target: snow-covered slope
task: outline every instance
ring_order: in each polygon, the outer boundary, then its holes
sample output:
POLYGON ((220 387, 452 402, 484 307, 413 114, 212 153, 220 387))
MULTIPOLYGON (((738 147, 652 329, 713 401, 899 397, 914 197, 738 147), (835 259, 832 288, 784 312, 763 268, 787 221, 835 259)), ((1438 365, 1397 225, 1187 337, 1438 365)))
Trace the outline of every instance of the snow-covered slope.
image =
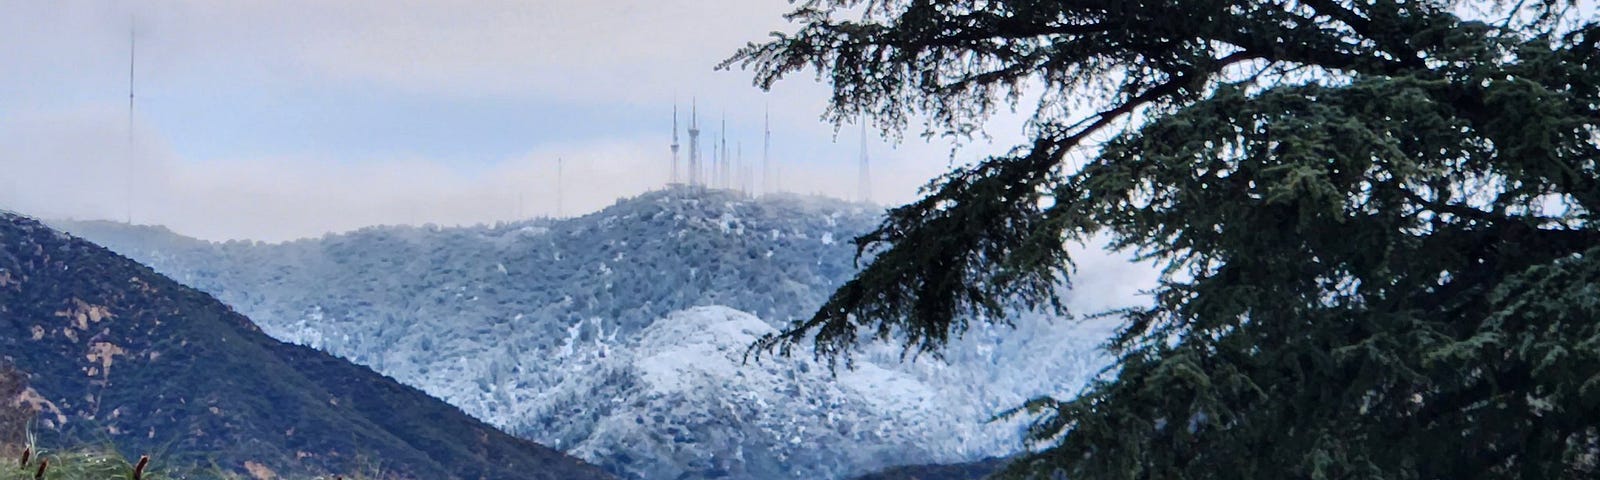
POLYGON ((201 242, 154 227, 58 221, 58 225, 212 294, 256 320, 271 335, 339 354, 428 392, 517 434, 569 451, 621 474, 641 478, 840 478, 898 464, 952 462, 1012 453, 1020 446, 1015 423, 985 423, 992 414, 1041 393, 1070 393, 1103 363, 1094 349, 1104 330, 1026 315, 1011 329, 976 329, 950 348, 944 361, 927 358, 905 364, 893 346, 868 347, 858 358, 858 368, 833 376, 806 353, 743 365, 743 352, 754 338, 809 312, 853 271, 853 247, 846 240, 872 227, 875 212, 858 205, 807 197, 749 199, 729 193, 675 190, 646 194, 585 217, 465 228, 382 227, 282 244, 201 242))
POLYGON ((1015 405, 1026 395, 1052 390, 1060 383, 1078 383, 1100 363, 1088 340, 1095 332, 1068 327, 1051 333, 1040 327, 1032 342, 1005 346, 977 336, 959 343, 951 354, 960 358, 955 364, 931 360, 903 365, 892 350, 872 350, 852 369, 833 372, 807 354, 746 361, 747 348, 760 336, 777 330, 754 316, 723 307, 699 307, 669 315, 648 327, 635 341, 607 349, 597 344, 578 348, 562 380, 527 403, 539 406, 529 418, 566 421, 524 427, 525 432, 555 427, 547 441, 619 474, 647 478, 835 478, 896 465, 973 459, 1016 451, 1018 422, 986 422, 999 407, 1015 405), (1029 360, 1053 363, 1047 368, 1023 368, 1019 375, 1004 375, 1001 370, 1019 370, 997 353, 1009 349, 1047 357, 1029 360), (1008 385, 993 381, 998 374, 1008 385))

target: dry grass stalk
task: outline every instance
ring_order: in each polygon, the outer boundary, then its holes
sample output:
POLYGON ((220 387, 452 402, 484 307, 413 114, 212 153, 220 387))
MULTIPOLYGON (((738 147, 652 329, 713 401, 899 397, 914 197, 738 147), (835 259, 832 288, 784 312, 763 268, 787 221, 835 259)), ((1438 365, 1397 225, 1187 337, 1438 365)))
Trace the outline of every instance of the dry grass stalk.
POLYGON ((149 456, 141 456, 133 472, 132 480, 142 480, 144 470, 148 466, 149 460, 149 456))

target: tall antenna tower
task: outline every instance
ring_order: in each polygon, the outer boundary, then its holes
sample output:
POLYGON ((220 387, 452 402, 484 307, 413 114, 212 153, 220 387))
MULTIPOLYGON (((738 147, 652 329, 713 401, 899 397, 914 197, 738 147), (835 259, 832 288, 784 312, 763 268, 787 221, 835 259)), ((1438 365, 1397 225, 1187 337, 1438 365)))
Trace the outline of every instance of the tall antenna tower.
POLYGON ((774 173, 772 169, 770 155, 771 132, 770 127, 770 107, 768 107, 764 113, 764 132, 762 162, 762 182, 761 193, 764 194, 772 193, 774 189, 774 173))
POLYGON ((727 142, 726 115, 724 110, 722 115, 721 124, 720 149, 722 161, 717 172, 721 188, 728 188, 729 184, 727 176, 727 164, 729 160, 728 153, 727 142))
POLYGON ((871 203, 871 198, 867 130, 865 117, 861 118, 861 147, 859 165, 858 182, 858 200, 863 203, 871 203))
POLYGON ((127 136, 127 150, 124 180, 125 198, 124 202, 126 223, 132 224, 131 213, 132 209, 134 161, 135 157, 134 116, 135 97, 134 92, 136 44, 136 32, 135 17, 130 14, 129 35, 130 42, 129 81, 127 136))
POLYGON ((742 141, 736 142, 735 161, 732 166, 732 170, 731 174, 736 189, 743 193, 748 193, 747 187, 743 173, 744 169, 744 161, 742 155, 742 141))
POLYGON ((700 183, 699 179, 700 161, 699 141, 700 130, 698 126, 697 115, 697 101, 692 98, 692 113, 688 131, 690 144, 689 145, 688 169, 689 186, 698 186, 700 183))
POLYGON ((676 103, 674 101, 673 112, 672 141, 671 146, 672 157, 671 170, 669 176, 669 185, 678 184, 678 178, 679 153, 680 147, 678 135, 678 115, 676 103))
POLYGON ((559 218, 563 216, 563 198, 564 194, 563 183, 563 169, 564 159, 558 156, 556 183, 557 196, 556 203, 556 217, 559 218))

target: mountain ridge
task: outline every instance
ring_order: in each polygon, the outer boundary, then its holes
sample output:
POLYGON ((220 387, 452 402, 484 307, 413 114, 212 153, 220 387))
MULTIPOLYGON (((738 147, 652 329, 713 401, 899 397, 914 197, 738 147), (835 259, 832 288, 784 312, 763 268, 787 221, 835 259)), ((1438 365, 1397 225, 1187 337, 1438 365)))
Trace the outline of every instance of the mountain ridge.
POLYGON ((679 189, 644 194, 583 217, 472 227, 375 227, 323 238, 276 244, 197 241, 154 229, 106 223, 64 225, 194 285, 251 314, 273 336, 327 350, 430 392, 493 424, 604 466, 613 473, 632 478, 845 478, 901 464, 951 463, 1012 454, 1021 448, 1018 422, 985 423, 991 415, 1042 394, 1069 395, 1099 371, 1105 360, 1095 348, 1104 336, 1102 325, 1062 324, 1045 314, 1020 314, 1016 329, 978 324, 939 358, 925 357, 909 362, 891 345, 864 346, 857 362, 879 377, 843 386, 819 370, 802 348, 793 358, 766 358, 760 364, 684 373, 711 386, 703 389, 654 390, 644 361, 646 352, 676 341, 694 365, 741 365, 726 350, 748 346, 671 327, 678 320, 708 321, 706 328, 734 325, 771 331, 807 315, 855 271, 853 238, 876 225, 878 212, 862 205, 805 197, 751 198, 728 192, 679 189), (767 404, 760 412, 733 405, 715 413, 696 406, 723 404, 722 393, 767 404), (805 448, 771 446, 781 430, 805 448), (774 415, 769 412, 812 411, 811 417, 774 415), (856 442, 843 451, 826 442, 856 442), (847 461, 820 461, 830 451, 847 461))
POLYGON ((382 462, 391 478, 511 479, 516 478, 610 478, 600 470, 535 443, 511 437, 414 388, 322 352, 272 339, 244 316, 205 293, 181 285, 125 257, 22 216, 0 212, 0 347, 19 369, 29 373, 30 396, 43 412, 37 433, 44 442, 109 442, 134 455, 175 451, 165 462, 208 464, 239 473, 271 471, 291 475, 369 472, 372 462, 382 462))

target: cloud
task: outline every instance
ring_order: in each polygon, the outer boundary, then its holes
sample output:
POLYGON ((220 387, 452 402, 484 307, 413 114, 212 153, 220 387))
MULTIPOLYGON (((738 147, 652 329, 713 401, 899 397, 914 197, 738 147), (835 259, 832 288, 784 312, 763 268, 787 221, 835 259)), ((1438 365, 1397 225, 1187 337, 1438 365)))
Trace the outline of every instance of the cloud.
MULTIPOLYGON (((786 2, 730 0, 608 0, 568 1, 484 0, 468 4, 444 0, 353 0, 334 2, 311 0, 242 0, 226 2, 192 1, 156 2, 7 2, 0 6, 0 38, 5 44, 30 46, 0 52, 0 60, 54 80, 82 80, 83 67, 94 66, 95 76, 126 70, 129 27, 137 26, 141 71, 155 84, 216 88, 220 84, 293 85, 311 81, 398 89, 426 95, 533 97, 660 103, 678 93, 685 97, 749 86, 749 77, 735 72, 712 73, 713 66, 747 41, 762 39, 770 31, 789 28, 780 16, 790 8, 786 2)), ((112 81, 126 75, 106 75, 112 81)))
POLYGON ((658 147, 625 139, 590 141, 548 146, 482 166, 465 168, 424 158, 396 158, 349 162, 310 157, 247 157, 194 161, 173 155, 160 132, 138 130, 131 152, 119 112, 87 110, 0 123, 0 170, 8 173, 0 183, 0 207, 45 218, 132 218, 135 223, 162 224, 186 234, 213 240, 232 239, 285 240, 382 224, 472 224, 556 214, 556 160, 564 158, 562 207, 570 214, 596 210, 623 196, 635 195, 664 184, 668 167, 643 152, 658 147))
MULTIPOLYGON (((668 180, 669 160, 657 138, 599 138, 540 146, 523 153, 485 163, 461 164, 423 157, 335 159, 312 156, 245 156, 201 159, 183 158, 170 149, 169 134, 140 124, 131 143, 126 132, 124 112, 108 109, 20 113, 0 123, 0 169, 9 173, 0 182, 0 206, 41 217, 125 219, 130 216, 137 223, 163 224, 183 233, 209 239, 285 240, 382 224, 472 224, 556 214, 577 215, 598 210, 623 197, 662 187, 668 180), (556 175, 558 160, 561 165, 561 194, 558 202, 556 175)), ((874 192, 880 203, 902 202, 946 164, 874 145, 874 192)), ((849 198, 855 195, 854 158, 832 162, 785 162, 782 183, 784 190, 849 198)), ((758 163, 759 146, 746 146, 745 163, 758 163)))
MULTIPOLYGON (((788 8, 784 2, 678 0, 646 2, 612 1, 500 1, 478 2, 466 9, 456 2, 426 1, 342 3, 334 27, 311 34, 317 44, 299 53, 307 63, 333 76, 373 80, 423 91, 574 95, 609 101, 625 100, 655 102, 706 81, 713 65, 743 43, 785 26, 780 15, 788 8)), ((726 74, 712 88, 726 87, 725 82, 749 83, 742 75, 726 74)))
MULTIPOLYGON (((855 196, 859 139, 853 126, 845 126, 835 140, 833 126, 816 121, 827 100, 827 88, 803 77, 783 82, 769 95, 750 86, 746 72, 711 72, 711 66, 742 44, 783 28, 787 2, 677 0, 650 2, 616 0, 526 2, 376 1, 246 0, 231 2, 0 2, 0 44, 29 47, 0 50, 0 63, 20 74, 0 76, 0 189, 0 204, 41 216, 122 219, 164 224, 204 238, 285 239, 384 223, 473 223, 555 212, 551 163, 567 158, 565 214, 584 213, 666 182, 671 102, 698 97, 703 123, 727 114, 731 146, 742 139, 747 163, 759 162, 763 111, 772 110, 773 152, 786 190, 847 198, 855 196), (521 132, 549 130, 539 125, 507 130, 485 127, 505 114, 480 105, 552 105, 565 110, 533 115, 536 122, 575 123, 572 111, 602 112, 570 138, 521 139, 521 132), (127 140, 127 48, 130 18, 138 26, 138 127, 132 151, 127 140), (411 99, 404 108, 373 109, 371 103, 411 99), (449 107, 448 120, 427 116, 435 104, 449 107), (350 91, 378 92, 356 100, 343 96, 350 91), (640 123, 661 122, 659 131, 640 131, 640 123), (452 152, 454 132, 470 138, 452 152), (360 124, 378 117, 383 125, 360 124)), ((871 142, 873 199, 886 205, 910 201, 919 187, 951 165, 951 145, 914 139, 900 145, 871 142)), ((1020 119, 996 119, 997 143, 967 146, 953 157, 960 164, 1019 141, 1020 119)))

